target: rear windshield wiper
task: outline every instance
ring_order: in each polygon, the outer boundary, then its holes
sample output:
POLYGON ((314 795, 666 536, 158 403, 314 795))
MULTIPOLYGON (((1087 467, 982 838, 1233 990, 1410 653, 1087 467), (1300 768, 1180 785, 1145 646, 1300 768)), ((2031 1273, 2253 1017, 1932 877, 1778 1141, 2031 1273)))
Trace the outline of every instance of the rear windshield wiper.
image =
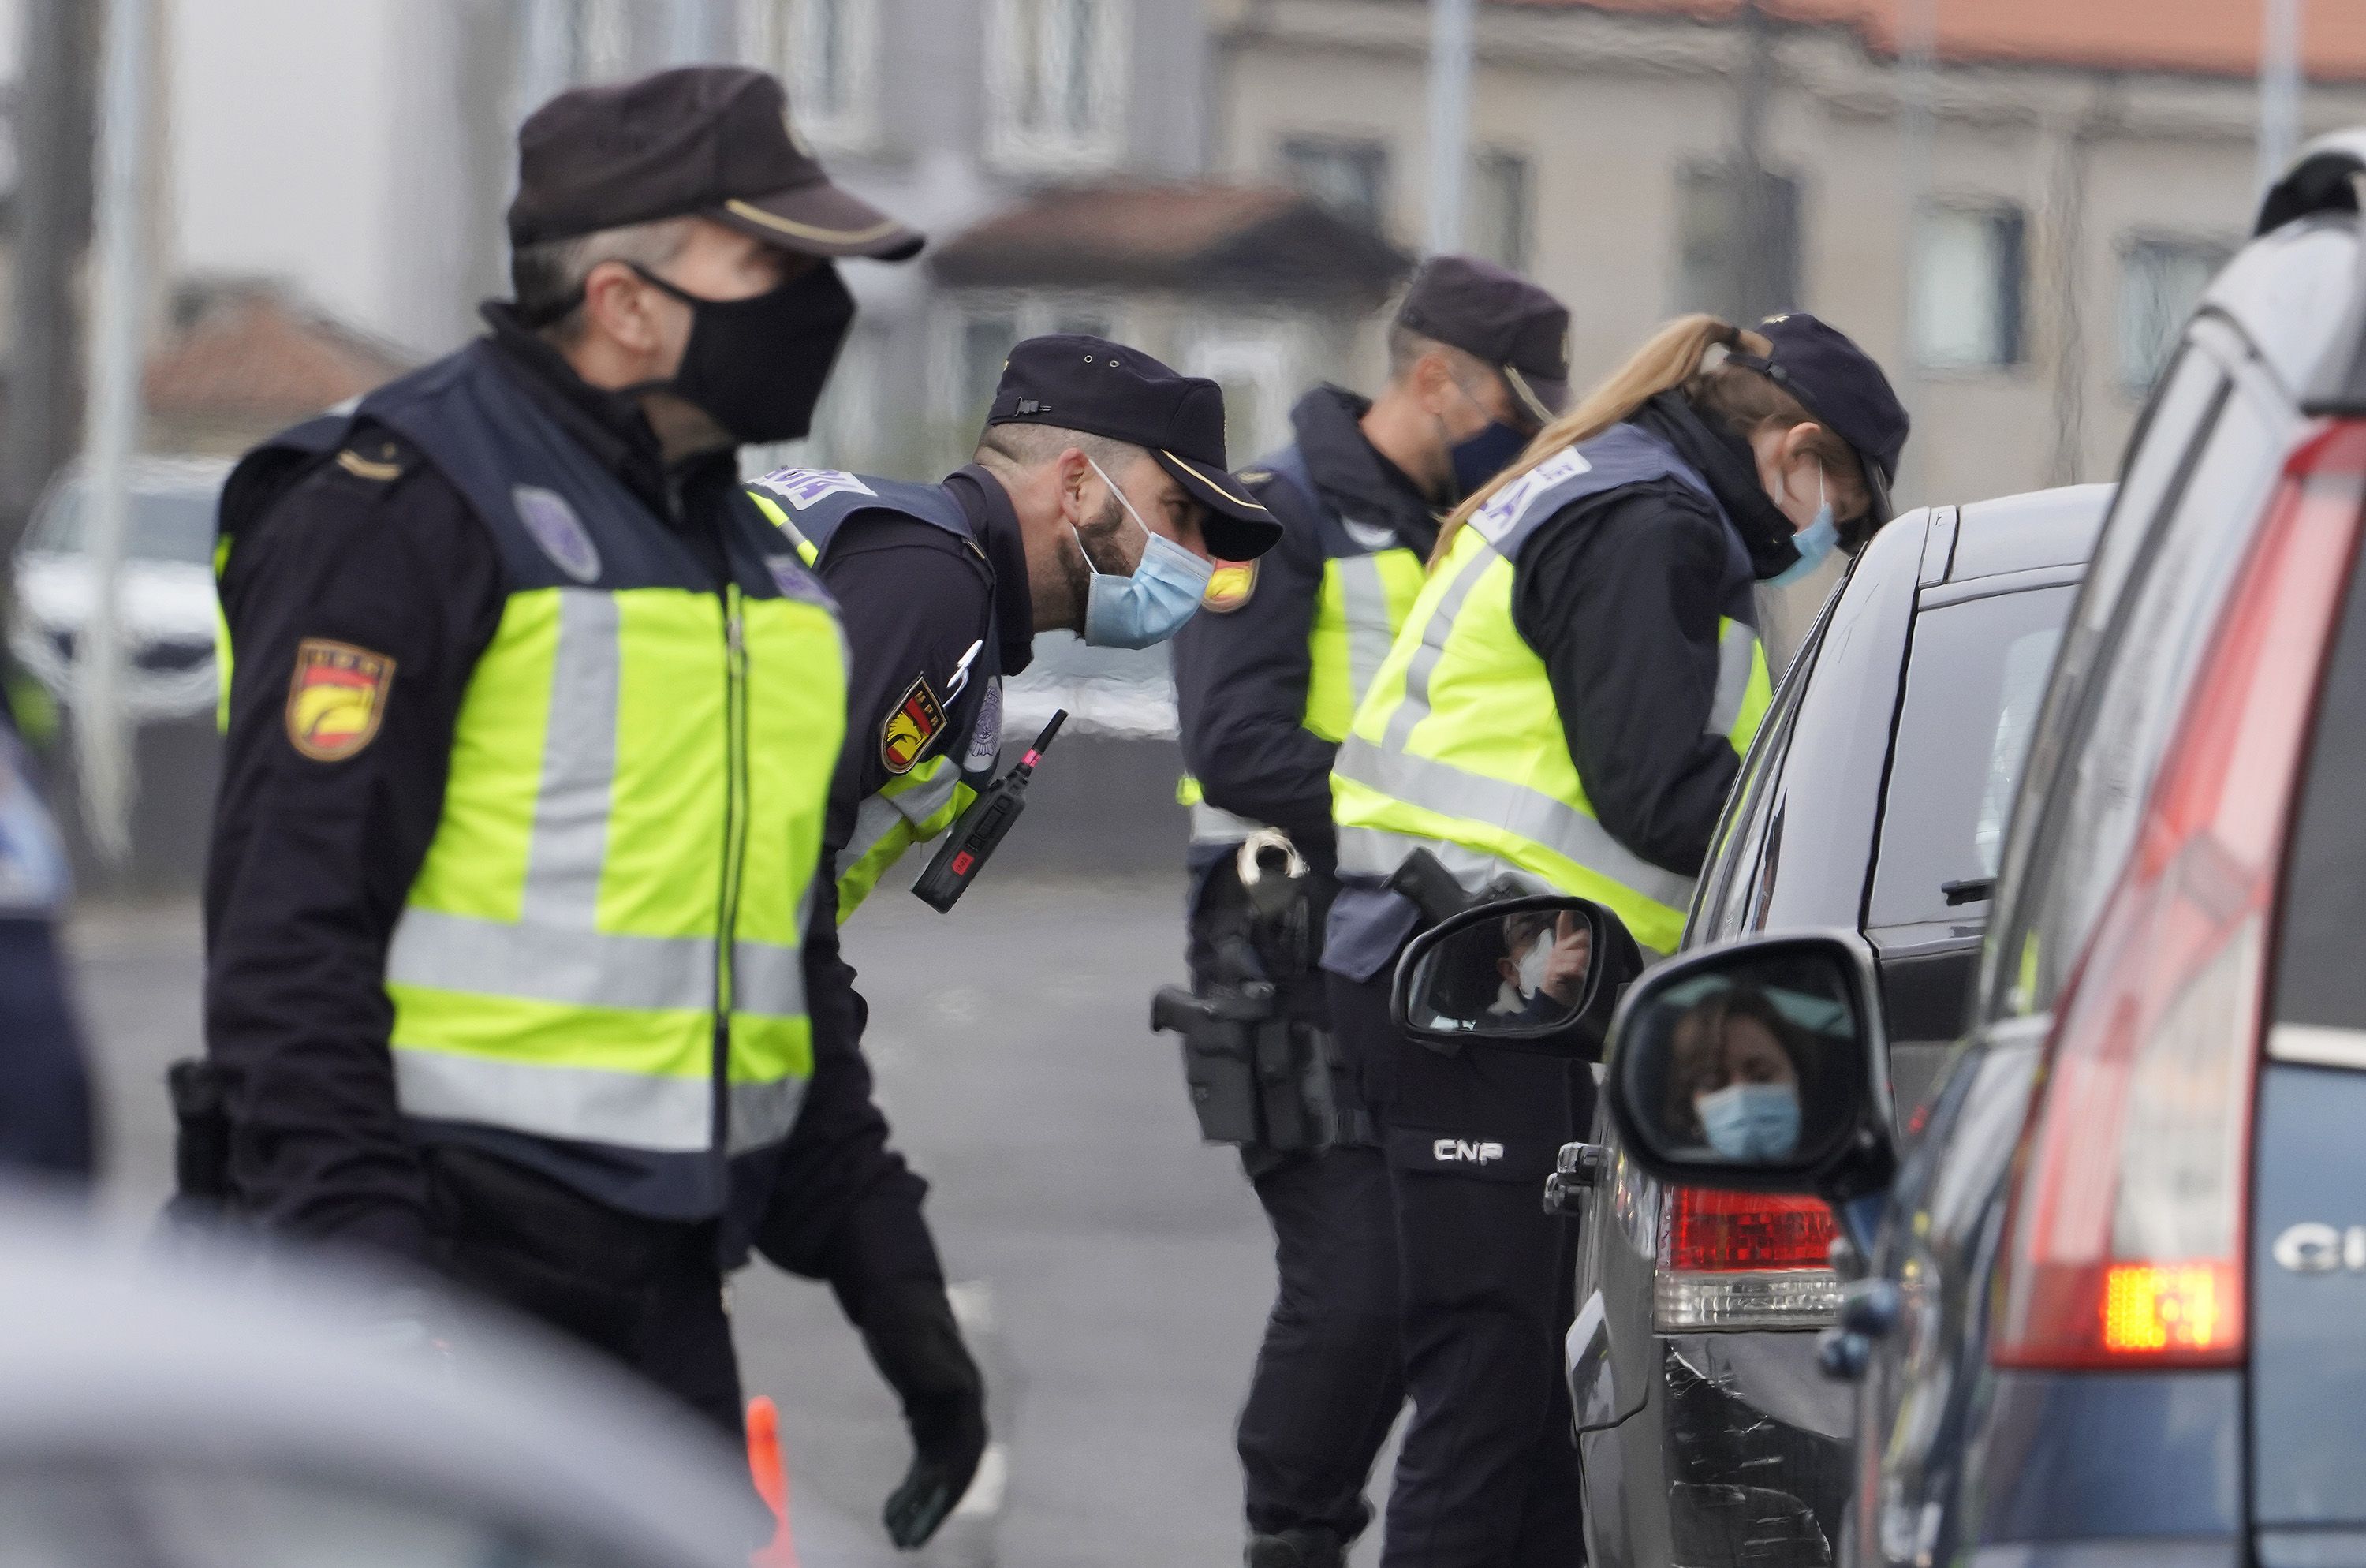
POLYGON ((1997 879, 1992 876, 1945 881, 1942 884, 1941 890, 1947 905, 1951 907, 1990 900, 1994 892, 1997 879))

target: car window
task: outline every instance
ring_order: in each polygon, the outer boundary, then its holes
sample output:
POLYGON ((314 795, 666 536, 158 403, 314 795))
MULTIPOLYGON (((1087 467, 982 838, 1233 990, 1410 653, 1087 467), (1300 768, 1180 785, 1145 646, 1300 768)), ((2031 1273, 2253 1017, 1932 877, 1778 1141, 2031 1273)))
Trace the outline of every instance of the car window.
MULTIPOLYGON (((124 549, 128 559, 208 566, 211 563, 219 497, 209 490, 136 491, 132 493, 124 549)), ((88 491, 78 483, 59 490, 34 533, 30 547, 57 553, 76 554, 84 549, 88 491)))
MULTIPOLYGON (((2242 550, 2252 536, 2287 443, 2289 415, 2259 389, 2239 386, 2220 396, 2220 411, 2183 478, 2167 486, 2160 517, 2124 567, 2128 584, 2095 647, 2093 668, 2081 687, 2067 695, 2058 759, 2029 840, 2021 883, 1989 952, 1991 1010, 2017 1014, 2049 1010, 2127 856, 2151 779, 2242 550)), ((2041 720, 2041 749, 2057 716, 2051 705, 2041 720)))
POLYGON ((2298 794, 2282 889, 2272 996, 2277 1024, 2366 1031, 2366 964, 2359 961, 2361 931, 2366 931, 2366 558, 2354 570, 2318 702, 2315 730, 2298 794))
POLYGON ((1712 853, 1700 880, 1701 896, 1680 948, 1732 936, 1748 930, 1747 914, 1752 891, 1762 879, 1758 874, 1776 790, 1772 788, 1788 750, 1796 716, 1822 645, 1824 627, 1830 620, 1828 608, 1796 659, 1732 788, 1712 853))
POLYGON ((1867 925, 1884 927, 1985 913, 1986 897, 1966 897, 1998 873, 2005 825, 2075 587, 2065 585, 1983 598, 1924 611, 1918 615, 1881 822, 1867 925), (1957 902, 1950 905, 1945 889, 1956 884, 1957 902))

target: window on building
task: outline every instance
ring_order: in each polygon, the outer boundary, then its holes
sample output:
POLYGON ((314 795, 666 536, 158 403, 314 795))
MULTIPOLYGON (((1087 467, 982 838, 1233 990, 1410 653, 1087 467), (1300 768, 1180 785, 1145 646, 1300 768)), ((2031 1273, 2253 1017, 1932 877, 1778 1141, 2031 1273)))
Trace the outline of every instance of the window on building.
POLYGON ((1523 272, 1528 265, 1532 201, 1530 164, 1526 157, 1506 151, 1483 152, 1475 158, 1466 200, 1465 239, 1471 254, 1523 272))
POLYGON ((1350 221, 1377 233, 1382 230, 1386 220, 1388 164, 1386 149, 1377 142, 1315 137, 1291 137, 1281 141, 1279 157, 1289 182, 1324 207, 1350 221))
POLYGON ((878 53, 878 0, 742 0, 738 9, 741 57, 782 76, 799 132, 819 144, 844 147, 862 145, 875 135, 878 53))
POLYGON ((1913 346, 1918 365, 1929 369, 1960 369, 2012 366, 2022 360, 2022 325, 2025 280, 2025 217, 2017 207, 1934 208, 1924 210, 1917 225, 1913 265, 1913 346))
POLYGON ((2136 238, 2122 249, 2118 332, 2119 378, 2124 389, 2141 395, 2151 387, 2166 365, 2186 322, 2212 278, 2232 255, 2232 246, 2212 241, 2177 238, 2136 238))
POLYGON ((1113 161, 1122 147, 1127 0, 996 0, 992 14, 989 87, 992 151, 1003 163, 1031 166, 1087 166, 1113 161))
POLYGON ((1707 311, 1731 322, 1747 323, 1803 304, 1798 296, 1800 186, 1796 177, 1765 171, 1761 232, 1746 232, 1739 179, 1722 164, 1695 164, 1681 170, 1678 181, 1679 254, 1677 310, 1707 311))

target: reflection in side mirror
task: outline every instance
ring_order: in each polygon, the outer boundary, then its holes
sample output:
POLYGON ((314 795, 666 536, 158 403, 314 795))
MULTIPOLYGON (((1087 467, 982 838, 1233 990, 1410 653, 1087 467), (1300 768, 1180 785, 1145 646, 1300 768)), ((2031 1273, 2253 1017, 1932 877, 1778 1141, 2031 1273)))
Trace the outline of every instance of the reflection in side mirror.
POLYGON ((1615 1113, 1645 1167, 1662 1177, 1705 1184, 1804 1189, 1852 1151, 1860 1128, 1879 1124, 1879 1029, 1863 962, 1840 938, 1773 938, 1714 950, 1660 968, 1631 994, 1616 1030, 1612 1096, 1615 1113))
POLYGON ((1613 931, 1617 917, 1587 899, 1541 895, 1487 903, 1457 915, 1415 940, 1400 962, 1393 991, 1398 1026, 1417 1039, 1448 1043, 1488 1042, 1549 1052, 1589 1055, 1577 1027, 1606 982, 1622 985, 1630 974, 1609 975, 1630 947, 1613 931))

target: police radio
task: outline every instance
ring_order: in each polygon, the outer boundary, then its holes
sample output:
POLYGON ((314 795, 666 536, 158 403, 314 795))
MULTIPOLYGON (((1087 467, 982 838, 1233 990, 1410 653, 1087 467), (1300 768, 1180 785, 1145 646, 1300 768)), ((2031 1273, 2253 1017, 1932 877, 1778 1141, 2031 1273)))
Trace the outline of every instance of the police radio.
POLYGON ((975 878, 1025 807, 1025 795, 1035 767, 1068 716, 1065 709, 1056 710, 1051 720, 1011 771, 987 787, 954 824, 944 841, 911 888, 914 894, 940 912, 949 912, 975 878))

